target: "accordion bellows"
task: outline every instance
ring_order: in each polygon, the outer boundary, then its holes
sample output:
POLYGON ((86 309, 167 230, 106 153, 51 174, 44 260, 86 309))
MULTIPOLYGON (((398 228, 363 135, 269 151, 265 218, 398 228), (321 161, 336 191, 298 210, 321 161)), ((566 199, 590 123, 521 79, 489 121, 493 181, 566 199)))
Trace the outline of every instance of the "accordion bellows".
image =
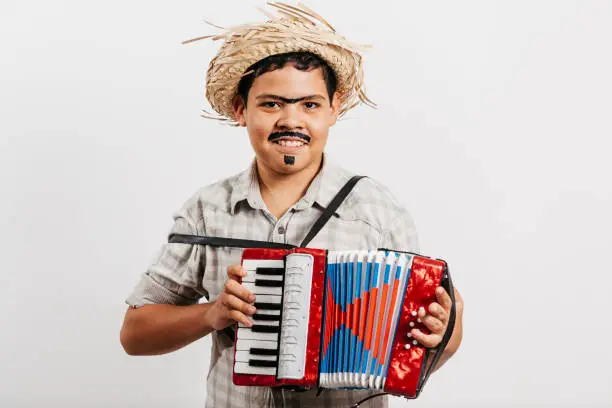
POLYGON ((247 273, 242 284, 256 294, 254 324, 251 328, 239 325, 236 334, 233 381, 237 385, 282 386, 293 388, 372 389, 412 398, 418 395, 436 359, 430 357, 434 351, 425 348, 408 336, 414 326, 427 333, 427 328, 417 320, 417 310, 435 301, 435 289, 441 285, 452 290, 446 262, 413 254, 386 250, 356 251, 330 251, 306 248, 284 249, 250 248, 243 251, 242 264, 247 273))

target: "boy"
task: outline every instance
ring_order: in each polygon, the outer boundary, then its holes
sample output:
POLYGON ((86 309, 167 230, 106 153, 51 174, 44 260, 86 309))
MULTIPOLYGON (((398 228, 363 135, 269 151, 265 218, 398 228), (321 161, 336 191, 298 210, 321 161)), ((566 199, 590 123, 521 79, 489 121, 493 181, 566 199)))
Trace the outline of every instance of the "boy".
MULTIPOLYGON (((329 130, 341 115, 360 102, 371 104, 364 92, 360 54, 317 14, 303 6, 297 8, 281 3, 272 3, 282 16, 262 24, 242 26, 227 30, 224 44, 210 66, 207 78, 207 98, 220 117, 246 129, 256 156, 251 166, 242 173, 202 188, 174 216, 173 233, 299 244, 338 191, 354 175, 329 163, 323 154, 329 130)), ((134 355, 153 355, 175 351, 211 333, 212 353, 207 392, 207 407, 286 406, 348 406, 374 393, 362 390, 326 390, 316 397, 316 391, 293 392, 261 387, 239 387, 232 384, 233 340, 221 330, 238 322, 251 326, 255 295, 238 283, 245 274, 240 265, 241 249, 167 243, 127 300, 129 306, 121 333, 121 342, 127 353, 134 355), (204 296, 210 302, 198 304, 204 296)), ((367 178, 360 181, 309 245, 314 248, 339 249, 365 249, 386 248, 418 252, 417 236, 412 219, 381 184, 367 178)), ((447 324, 451 301, 444 289, 438 287, 437 300, 418 315, 431 332, 428 336, 416 329, 410 334, 424 346, 433 347, 439 344, 447 324)), ((438 367, 458 349, 462 333, 462 301, 457 292, 457 317, 453 334, 438 367)), ((388 406, 385 396, 365 402, 362 406, 388 406)))

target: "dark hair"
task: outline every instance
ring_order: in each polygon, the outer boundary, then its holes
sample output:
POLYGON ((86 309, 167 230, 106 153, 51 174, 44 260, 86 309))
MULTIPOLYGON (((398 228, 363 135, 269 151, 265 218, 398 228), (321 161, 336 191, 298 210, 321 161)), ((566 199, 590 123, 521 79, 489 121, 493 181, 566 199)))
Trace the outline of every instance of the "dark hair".
POLYGON ((291 63, 295 64, 295 68, 302 71, 309 71, 313 69, 322 68, 324 78, 329 98, 331 104, 335 92, 337 87, 337 79, 335 73, 327 63, 321 58, 315 54, 308 52, 290 52, 292 53, 277 54, 267 57, 250 66, 245 72, 252 71, 250 74, 243 76, 238 85, 238 93, 246 106, 249 91, 255 79, 264 73, 283 68, 287 63, 291 63))

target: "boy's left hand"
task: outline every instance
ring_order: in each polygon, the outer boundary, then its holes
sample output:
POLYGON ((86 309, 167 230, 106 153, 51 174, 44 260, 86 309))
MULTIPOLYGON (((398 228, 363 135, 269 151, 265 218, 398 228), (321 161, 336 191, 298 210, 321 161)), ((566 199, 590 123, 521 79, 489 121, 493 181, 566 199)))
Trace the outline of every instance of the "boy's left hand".
POLYGON ((433 348, 439 345, 446 330, 448 324, 452 302, 450 297, 444 288, 438 287, 435 292, 438 302, 432 302, 429 306, 427 311, 422 306, 418 311, 417 315, 421 322, 430 330, 431 334, 426 334, 416 328, 411 330, 412 337, 425 347, 433 348))

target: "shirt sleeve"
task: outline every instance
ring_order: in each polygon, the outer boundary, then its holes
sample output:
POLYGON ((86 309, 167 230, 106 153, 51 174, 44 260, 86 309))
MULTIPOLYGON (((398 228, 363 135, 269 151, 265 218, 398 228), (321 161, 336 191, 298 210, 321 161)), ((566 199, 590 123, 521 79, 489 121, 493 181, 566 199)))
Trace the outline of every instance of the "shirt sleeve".
POLYGON ((379 247, 380 248, 409 252, 418 253, 420 252, 418 236, 415 224, 412 218, 406 210, 400 212, 394 220, 393 224, 387 231, 383 233, 379 247))
MULTIPOLYGON (((162 246, 155 259, 149 267, 141 276, 140 280, 126 300, 127 304, 133 307, 139 307, 146 304, 163 304, 188 305, 197 303, 200 298, 208 295, 202 286, 205 262, 203 258, 205 254, 203 246, 178 243, 167 243, 162 246)), ((194 195, 173 217, 174 222, 170 233, 176 233, 194 235, 203 235, 203 217, 197 214, 201 214, 199 202, 194 195)))

